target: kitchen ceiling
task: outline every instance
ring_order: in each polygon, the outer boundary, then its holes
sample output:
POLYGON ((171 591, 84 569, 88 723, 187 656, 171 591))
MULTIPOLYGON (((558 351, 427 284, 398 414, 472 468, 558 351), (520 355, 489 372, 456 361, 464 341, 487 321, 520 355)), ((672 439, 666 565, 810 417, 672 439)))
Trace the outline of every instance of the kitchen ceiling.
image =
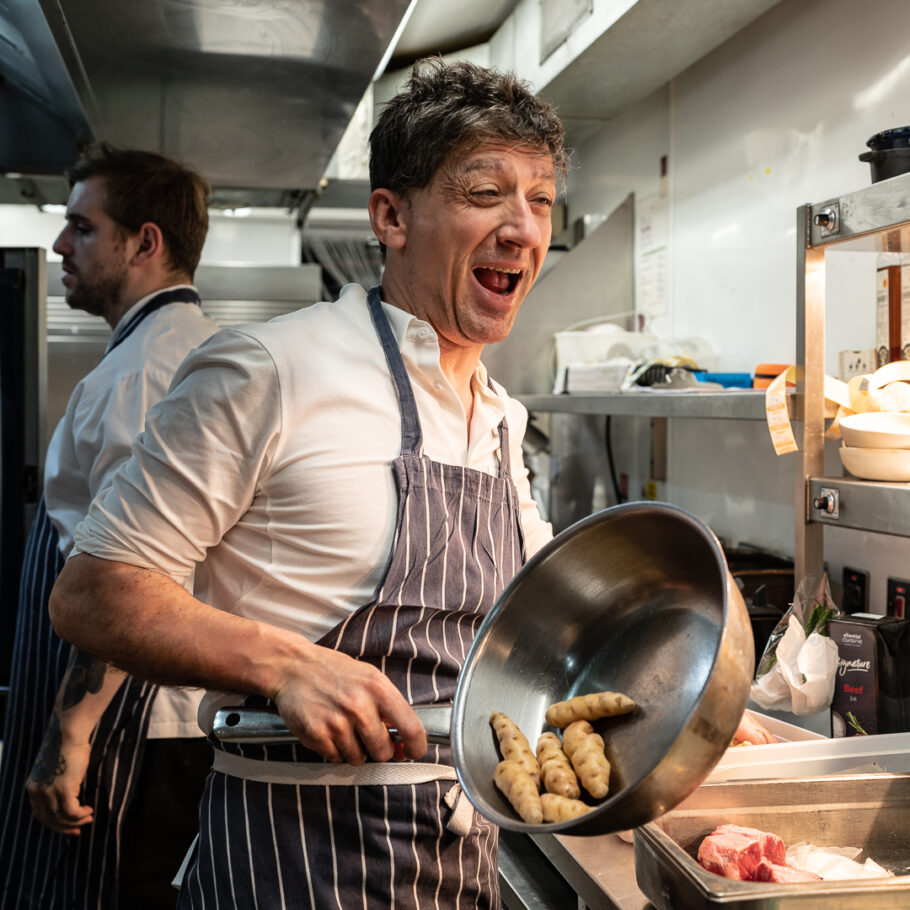
POLYGON ((0 0, 0 159, 0 203, 63 203, 68 192, 61 174, 85 141, 103 138, 117 145, 149 148, 182 159, 204 172, 214 185, 213 206, 279 206, 306 215, 316 198, 321 206, 343 206, 364 196, 365 181, 331 181, 327 188, 319 187, 327 166, 373 77, 382 71, 397 74, 421 55, 453 52, 486 43, 499 67, 516 70, 558 108, 575 145, 624 108, 651 93, 781 0, 384 0, 0 0), (355 192, 337 184, 356 183, 355 192))
POLYGON ((452 3, 448 0, 247 0, 0 0, 0 119, 16 128, 3 130, 0 140, 0 202, 64 203, 68 191, 59 173, 74 160, 79 145, 90 139, 106 139, 116 145, 153 149, 186 161, 205 173, 215 188, 215 203, 225 206, 254 205, 307 206, 344 131, 378 67, 388 61, 394 40, 394 65, 402 66, 427 53, 445 52, 485 40, 511 12, 516 0, 452 3))

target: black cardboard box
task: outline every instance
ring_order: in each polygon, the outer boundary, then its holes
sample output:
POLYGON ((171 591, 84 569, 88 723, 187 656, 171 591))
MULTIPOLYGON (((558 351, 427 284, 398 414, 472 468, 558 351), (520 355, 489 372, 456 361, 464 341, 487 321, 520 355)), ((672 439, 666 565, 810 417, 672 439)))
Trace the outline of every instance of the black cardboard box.
POLYGON ((831 709, 833 737, 901 732, 907 730, 910 719, 910 705, 906 704, 909 693, 906 678, 910 665, 910 628, 907 620, 895 617, 858 613, 829 620, 829 635, 838 647, 838 667, 831 709))

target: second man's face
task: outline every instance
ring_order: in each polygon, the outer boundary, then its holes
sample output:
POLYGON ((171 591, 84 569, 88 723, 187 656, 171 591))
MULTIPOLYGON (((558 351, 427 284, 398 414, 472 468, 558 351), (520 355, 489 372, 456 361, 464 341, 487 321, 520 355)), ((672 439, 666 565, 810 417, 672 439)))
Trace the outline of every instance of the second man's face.
POLYGON ((53 248, 63 258, 63 281, 67 303, 73 308, 83 310, 93 315, 106 316, 118 304, 127 279, 129 250, 125 232, 104 212, 105 188, 103 177, 91 177, 74 185, 68 201, 66 215, 67 224, 56 239, 53 248))
POLYGON ((502 144, 486 144, 463 156, 450 156, 425 188, 411 191, 402 207, 407 229, 403 250, 412 312, 435 326, 442 347, 480 347, 506 338, 519 308, 538 275, 548 249, 551 233, 551 210, 556 197, 556 175, 551 156, 536 150, 502 144))

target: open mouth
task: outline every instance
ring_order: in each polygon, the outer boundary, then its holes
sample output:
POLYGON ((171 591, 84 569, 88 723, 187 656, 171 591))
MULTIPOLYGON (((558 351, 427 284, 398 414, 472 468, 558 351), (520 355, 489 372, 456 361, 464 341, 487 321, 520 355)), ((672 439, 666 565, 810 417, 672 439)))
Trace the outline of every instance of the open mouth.
POLYGON ((506 269, 487 267, 474 268, 473 273, 479 284, 493 293, 505 296, 512 293, 517 285, 522 273, 521 269, 506 269))

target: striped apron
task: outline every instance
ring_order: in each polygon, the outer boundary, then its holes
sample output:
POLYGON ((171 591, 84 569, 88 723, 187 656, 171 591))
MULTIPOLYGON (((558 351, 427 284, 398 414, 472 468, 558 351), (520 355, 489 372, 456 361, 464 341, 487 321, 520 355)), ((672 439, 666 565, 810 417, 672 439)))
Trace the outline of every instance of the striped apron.
MULTIPOLYGON (((48 597, 65 559, 59 554, 58 537, 42 497, 26 545, 22 569, 0 778, 0 910, 58 910, 102 910, 116 906, 121 822, 133 794, 154 699, 159 687, 129 676, 121 686, 93 734, 91 757, 79 800, 94 809, 94 820, 78 837, 54 833, 35 820, 23 786, 43 740, 45 729, 68 664, 70 645, 56 636, 48 614, 48 597)), ((171 302, 201 303, 197 293, 190 288, 179 288, 156 296, 137 312, 112 341, 105 356, 128 337, 149 314, 171 302)))
MULTIPOLYGON (((422 762, 368 763, 358 767, 328 763, 302 745, 215 743, 215 761, 200 808, 200 837, 186 869, 178 905, 183 910, 206 907, 406 910, 410 908, 499 908, 497 828, 473 810, 456 785, 450 746, 431 745, 422 762)), ((402 421, 402 453, 392 464, 399 497, 397 522, 389 563, 374 600, 357 610, 317 642, 377 666, 414 705, 446 703, 453 699, 459 672, 483 617, 524 561, 517 492, 511 478, 507 421, 500 423, 500 475, 431 461, 422 454, 422 437, 414 395, 395 339, 379 300, 379 288, 371 289, 367 302, 397 391, 402 421)))

